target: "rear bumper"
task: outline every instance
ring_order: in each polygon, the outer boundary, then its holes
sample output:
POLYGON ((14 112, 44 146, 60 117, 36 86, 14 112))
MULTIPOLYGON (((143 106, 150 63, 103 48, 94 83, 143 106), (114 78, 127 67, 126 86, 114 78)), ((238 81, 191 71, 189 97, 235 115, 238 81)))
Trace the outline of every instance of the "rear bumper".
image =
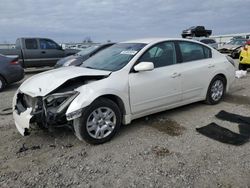
POLYGON ((25 70, 21 67, 22 66, 14 65, 10 67, 7 73, 6 79, 8 83, 9 84, 19 81, 23 79, 25 74, 24 71, 25 70))

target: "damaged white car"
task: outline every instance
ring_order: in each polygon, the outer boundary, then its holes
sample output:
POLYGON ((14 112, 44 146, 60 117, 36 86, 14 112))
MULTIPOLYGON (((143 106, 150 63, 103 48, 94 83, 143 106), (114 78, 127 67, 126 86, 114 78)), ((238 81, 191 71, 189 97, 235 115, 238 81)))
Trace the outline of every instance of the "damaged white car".
POLYGON ((19 131, 22 135, 28 135, 33 124, 45 128, 67 125, 71 126, 78 138, 93 144, 98 144, 103 143, 111 139, 119 129, 121 124, 128 124, 134 119, 151 114, 198 101, 204 100, 210 104, 217 104, 221 99, 233 81, 235 72, 234 62, 210 47, 202 43, 184 39, 143 39, 119 43, 100 52, 83 63, 81 67, 67 67, 49 71, 36 75, 27 80, 21 85, 13 99, 13 113, 16 126, 19 131))

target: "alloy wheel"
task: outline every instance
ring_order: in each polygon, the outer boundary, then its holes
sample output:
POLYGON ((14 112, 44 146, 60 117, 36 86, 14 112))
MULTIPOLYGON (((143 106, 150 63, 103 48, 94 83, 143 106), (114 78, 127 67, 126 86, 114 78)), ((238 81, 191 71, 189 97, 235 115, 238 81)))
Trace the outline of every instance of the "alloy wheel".
POLYGON ((219 101, 223 95, 224 89, 224 84, 222 80, 216 80, 213 84, 211 88, 211 96, 214 101, 219 101))
POLYGON ((115 127, 117 119, 115 114, 113 110, 111 108, 105 107, 99 107, 92 112, 87 119, 86 127, 87 129, 88 134, 92 137, 96 139, 101 139, 105 138, 110 135, 113 131, 115 127))

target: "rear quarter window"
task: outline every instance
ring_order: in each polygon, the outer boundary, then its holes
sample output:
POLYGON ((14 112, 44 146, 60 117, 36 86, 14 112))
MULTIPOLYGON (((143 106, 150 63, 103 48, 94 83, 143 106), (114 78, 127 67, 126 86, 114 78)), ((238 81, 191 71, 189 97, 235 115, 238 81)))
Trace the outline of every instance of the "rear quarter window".
POLYGON ((211 49, 207 47, 197 43, 189 42, 183 41, 185 42, 180 41, 179 44, 181 54, 182 58, 182 62, 187 62, 192 61, 205 59, 213 57, 212 56, 211 49))

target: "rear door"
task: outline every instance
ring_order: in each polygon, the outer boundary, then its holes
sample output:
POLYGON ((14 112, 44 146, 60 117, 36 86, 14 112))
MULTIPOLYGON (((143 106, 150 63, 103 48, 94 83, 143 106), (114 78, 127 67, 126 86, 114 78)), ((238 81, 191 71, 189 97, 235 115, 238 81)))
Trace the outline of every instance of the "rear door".
POLYGON ((196 43, 184 41, 180 41, 178 42, 179 46, 180 54, 182 60, 181 67, 181 75, 182 73, 181 79, 182 91, 183 95, 182 97, 183 101, 195 100, 204 96, 204 92, 206 92, 208 86, 211 78, 215 69, 216 63, 212 61, 211 56, 211 49, 203 45, 196 43))
POLYGON ((24 42, 25 48, 22 49, 23 55, 24 66, 27 67, 38 67, 42 66, 41 53, 41 52, 38 45, 38 40, 34 38, 35 39, 30 38, 28 39, 24 39, 24 42))

